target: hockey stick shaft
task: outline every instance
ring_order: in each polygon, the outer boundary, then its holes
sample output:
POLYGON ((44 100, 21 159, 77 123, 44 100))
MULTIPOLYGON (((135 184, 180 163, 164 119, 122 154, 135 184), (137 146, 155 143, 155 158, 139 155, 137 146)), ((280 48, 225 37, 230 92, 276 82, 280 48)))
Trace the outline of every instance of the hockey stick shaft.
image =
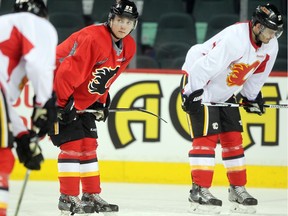
MULTIPOLYGON (((25 175, 23 184, 20 194, 19 199, 17 204, 16 209, 14 216, 17 216, 21 205, 22 201, 25 191, 27 183, 29 179, 31 170, 29 169, 27 169, 25 175)), ((31 139, 31 141, 35 142, 36 145, 34 146, 34 150, 31 151, 35 151, 39 144, 39 138, 37 134, 36 136, 31 139)))
POLYGON ((26 187, 30 174, 30 170, 28 168, 26 171, 24 180, 23 185, 21 190, 19 199, 17 204, 16 209, 14 216, 17 216, 21 205, 24 194, 26 187))
MULTIPOLYGON (((141 108, 112 108, 108 110, 110 111, 108 112, 125 112, 138 111, 146 113, 156 117, 161 120, 165 122, 166 123, 168 122, 160 116, 157 115, 145 109, 141 108)), ((100 109, 99 110, 87 109, 85 110, 80 110, 76 112, 78 113, 97 113, 100 109)))
MULTIPOLYGON (((202 103, 202 105, 210 106, 223 107, 246 107, 246 105, 244 104, 238 103, 240 104, 236 103, 202 103)), ((264 104, 264 107, 269 108, 274 108, 278 109, 283 108, 288 108, 288 104, 264 104)))

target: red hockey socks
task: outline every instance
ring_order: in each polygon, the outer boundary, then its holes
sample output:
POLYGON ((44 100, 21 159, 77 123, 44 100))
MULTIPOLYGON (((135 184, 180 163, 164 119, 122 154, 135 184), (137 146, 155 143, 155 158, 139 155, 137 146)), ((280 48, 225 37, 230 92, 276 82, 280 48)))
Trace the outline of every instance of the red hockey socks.
POLYGON ((100 184, 100 179, 98 163, 97 154, 96 156, 97 140, 95 139, 90 138, 87 138, 83 139, 84 144, 83 147, 83 153, 81 157, 80 158, 80 174, 82 185, 82 191, 86 193, 92 194, 93 193, 98 193, 98 195, 101 191, 100 184))
POLYGON ((9 182, 8 184, 9 179, 9 175, 10 175, 13 169, 14 165, 15 159, 12 152, 10 148, 0 148, 0 194, 0 216, 6 216, 7 212, 8 202, 9 193, 8 195, 9 186, 9 182))
POLYGON ((194 138, 192 145, 192 150, 190 150, 189 154, 189 158, 191 169, 191 171, 192 181, 197 184, 203 187, 209 188, 211 185, 213 177, 215 164, 215 149, 218 139, 218 135, 211 135, 209 136, 202 137, 196 138, 194 138))
POLYGON ((60 146, 61 152, 58 157, 58 176, 60 184, 60 192, 65 195, 78 196, 80 192, 80 181, 82 185, 82 191, 88 193, 101 193, 99 172, 97 156, 96 157, 97 140, 94 138, 84 138, 84 139, 72 141, 64 144, 60 146))
POLYGON ((228 179, 231 185, 238 186, 244 186, 246 183, 246 172, 245 159, 244 150, 242 146, 242 136, 240 132, 226 132, 220 134, 220 140, 222 147, 222 158, 225 166, 227 170, 227 173, 228 179))

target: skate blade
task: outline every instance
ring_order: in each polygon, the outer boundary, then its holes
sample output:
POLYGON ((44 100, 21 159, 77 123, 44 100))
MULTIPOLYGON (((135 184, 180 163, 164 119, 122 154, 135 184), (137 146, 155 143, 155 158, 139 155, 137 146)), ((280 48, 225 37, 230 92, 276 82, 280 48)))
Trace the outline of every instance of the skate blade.
POLYGON ((198 214, 220 214, 221 210, 221 206, 205 205, 201 205, 198 203, 196 203, 192 202, 190 207, 188 211, 191 213, 198 214))
MULTIPOLYGON (((81 214, 77 214, 77 213, 73 214, 73 216, 91 216, 94 215, 94 213, 81 213, 81 214)), ((71 212, 70 212, 71 213, 71 212)), ((70 214, 71 215, 71 214, 70 214)), ((61 215, 62 216, 62 215, 61 215)), ((65 216, 66 216, 66 215, 65 216)))
POLYGON ((101 213, 107 213, 118 212, 119 210, 119 209, 118 205, 110 204, 109 205, 109 206, 96 207, 96 210, 98 207, 98 211, 101 213))
POLYGON ((68 216, 73 215, 73 213, 69 211, 66 211, 62 210, 61 209, 60 214, 59 216, 68 216))
POLYGON ((94 214, 92 213, 83 213, 81 214, 77 213, 73 213, 69 211, 64 211, 62 210, 60 214, 60 216, 90 216, 94 214))
POLYGON ((254 214, 256 213, 256 209, 255 205, 253 206, 242 205, 237 203, 232 203, 230 210, 231 213, 247 214, 254 214))
POLYGON ((117 213, 115 212, 99 212, 101 213, 105 216, 117 216, 117 213))

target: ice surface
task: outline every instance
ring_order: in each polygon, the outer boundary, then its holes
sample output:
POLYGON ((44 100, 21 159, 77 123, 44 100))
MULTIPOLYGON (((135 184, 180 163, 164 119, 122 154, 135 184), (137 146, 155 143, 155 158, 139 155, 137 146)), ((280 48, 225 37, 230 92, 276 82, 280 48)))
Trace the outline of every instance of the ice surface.
MULTIPOLYGON (((108 201, 119 205, 120 210, 116 216, 192 216, 196 214, 188 213, 189 206, 188 197, 190 185, 171 185, 141 184, 119 183, 102 183, 102 191, 101 196, 108 201)), ((18 216, 59 216, 60 214, 57 208, 59 193, 59 182, 29 181, 27 185, 18 216)), ((253 215, 262 216, 288 216, 288 207, 287 189, 279 189, 247 188, 247 191, 253 196, 258 199, 257 213, 253 215)), ((8 216, 14 216, 15 210, 23 183, 22 181, 10 181, 10 201, 9 205, 8 216)), ((230 204, 228 200, 228 189, 224 187, 213 187, 209 190, 217 197, 223 200, 223 208, 220 215, 235 215, 240 216, 240 214, 231 214, 229 211, 230 204)), ((95 213, 93 216, 100 215, 95 213)))

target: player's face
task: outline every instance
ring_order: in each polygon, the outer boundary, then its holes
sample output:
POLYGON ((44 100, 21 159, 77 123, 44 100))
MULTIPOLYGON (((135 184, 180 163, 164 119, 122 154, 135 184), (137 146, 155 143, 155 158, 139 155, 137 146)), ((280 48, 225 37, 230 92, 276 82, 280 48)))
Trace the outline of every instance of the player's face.
POLYGON ((272 38, 276 37, 277 31, 275 31, 271 29, 267 28, 263 26, 261 26, 260 29, 259 40, 260 40, 265 44, 269 43, 269 42, 272 38))
POLYGON ((114 19, 112 19, 110 25, 111 29, 118 39, 119 38, 123 38, 129 34, 132 30, 134 27, 135 20, 130 19, 125 17, 121 17, 116 15, 114 19))

